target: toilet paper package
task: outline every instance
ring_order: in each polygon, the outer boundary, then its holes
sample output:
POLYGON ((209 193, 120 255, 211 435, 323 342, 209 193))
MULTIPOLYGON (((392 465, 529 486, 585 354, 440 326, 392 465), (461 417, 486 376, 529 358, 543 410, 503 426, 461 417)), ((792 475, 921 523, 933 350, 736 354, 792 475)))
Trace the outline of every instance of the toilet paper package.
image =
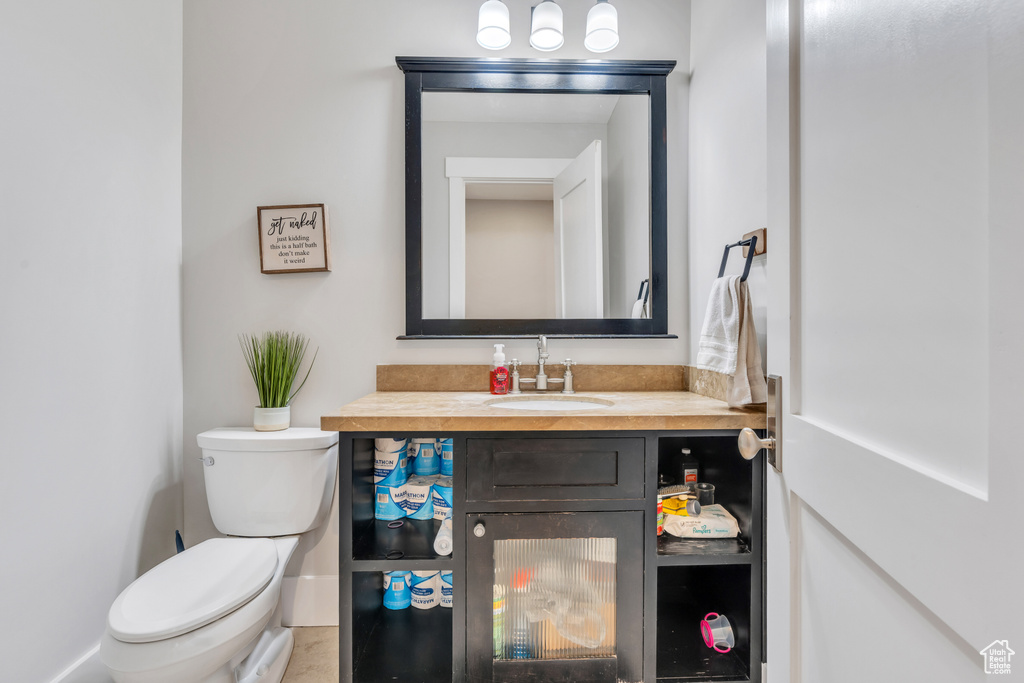
POLYGON ((432 493, 437 477, 417 476, 411 476, 405 486, 405 500, 403 504, 407 517, 419 520, 434 519, 434 510, 432 493))
POLYGON ((407 450, 408 440, 404 438, 375 438, 375 450, 387 453, 403 451, 407 450))
POLYGON ((453 495, 452 482, 452 478, 442 476, 435 481, 432 492, 433 510, 433 519, 443 520, 451 514, 453 495))
POLYGON ((383 580, 384 590, 383 605, 387 608, 393 610, 400 610, 408 608, 411 603, 411 595, 410 582, 411 572, 407 571, 395 571, 391 572, 383 572, 383 580))
POLYGON ((405 484, 398 486, 375 485, 375 505, 374 514, 376 519, 389 521, 400 519, 406 516, 405 502, 407 497, 405 484))
POLYGON ((411 605, 419 609, 430 609, 440 604, 440 584, 439 571, 413 571, 410 581, 411 605))
MULTIPOLYGON (((374 483, 389 486, 398 486, 406 483, 408 478, 407 465, 407 452, 404 446, 399 450, 382 450, 375 448, 374 453, 374 483)), ((375 441, 394 441, 392 440, 378 439, 375 441)))
POLYGON ((440 607, 453 608, 453 586, 452 571, 441 571, 439 576, 440 580, 440 607))
POLYGON ((412 440, 411 448, 412 452, 410 455, 414 458, 411 463, 412 474, 425 476, 436 475, 440 473, 440 460, 437 449, 437 443, 435 439, 418 438, 412 440))
POLYGON ((453 475, 453 438, 443 438, 437 440, 437 450, 440 455, 440 475, 449 477, 453 475))

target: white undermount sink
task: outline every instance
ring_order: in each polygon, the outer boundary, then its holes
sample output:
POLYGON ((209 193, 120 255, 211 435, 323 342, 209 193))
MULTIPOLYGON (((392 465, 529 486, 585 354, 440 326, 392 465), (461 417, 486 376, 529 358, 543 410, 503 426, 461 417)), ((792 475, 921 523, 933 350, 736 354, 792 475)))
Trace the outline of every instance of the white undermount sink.
POLYGON ((515 395, 485 401, 488 406, 510 409, 559 412, 566 411, 591 410, 608 407, 614 405, 613 401, 584 397, 553 395, 548 396, 522 395, 515 395))

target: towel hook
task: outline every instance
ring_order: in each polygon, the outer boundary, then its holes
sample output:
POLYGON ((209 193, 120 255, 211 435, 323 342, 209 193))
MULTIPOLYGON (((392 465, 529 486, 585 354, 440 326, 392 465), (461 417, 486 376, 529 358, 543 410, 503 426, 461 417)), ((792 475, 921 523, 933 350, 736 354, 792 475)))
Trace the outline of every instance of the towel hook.
POLYGON ((740 281, 743 282, 747 279, 753 258, 756 251, 757 239, 757 235, 754 235, 745 240, 741 240, 733 244, 726 244, 718 276, 723 278, 727 263, 730 249, 739 246, 749 246, 749 249, 744 268, 740 281))
POLYGON ((649 293, 649 279, 645 279, 641 282, 637 298, 638 301, 642 299, 644 304, 646 304, 648 299, 649 293))

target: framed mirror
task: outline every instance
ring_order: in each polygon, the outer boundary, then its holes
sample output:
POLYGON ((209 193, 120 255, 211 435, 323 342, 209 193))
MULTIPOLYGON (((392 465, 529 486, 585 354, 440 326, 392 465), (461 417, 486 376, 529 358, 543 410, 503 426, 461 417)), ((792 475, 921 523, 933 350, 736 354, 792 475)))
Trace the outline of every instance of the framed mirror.
POLYGON ((676 62, 396 57, 405 75, 406 131, 406 334, 398 338, 577 336, 608 337, 673 337, 667 333, 667 213, 665 81, 676 62))

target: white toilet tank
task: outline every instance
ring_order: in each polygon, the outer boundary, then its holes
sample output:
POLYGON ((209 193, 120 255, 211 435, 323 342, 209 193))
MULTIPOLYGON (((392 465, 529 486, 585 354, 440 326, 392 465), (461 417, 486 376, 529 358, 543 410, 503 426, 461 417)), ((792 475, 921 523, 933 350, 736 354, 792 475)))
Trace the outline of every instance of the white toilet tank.
POLYGON ((273 432, 257 432, 250 428, 222 428, 203 432, 196 437, 203 452, 203 467, 208 503, 214 524, 221 533, 237 536, 260 537, 299 534, 317 527, 325 520, 331 505, 337 476, 338 434, 313 428, 294 428, 273 432))

